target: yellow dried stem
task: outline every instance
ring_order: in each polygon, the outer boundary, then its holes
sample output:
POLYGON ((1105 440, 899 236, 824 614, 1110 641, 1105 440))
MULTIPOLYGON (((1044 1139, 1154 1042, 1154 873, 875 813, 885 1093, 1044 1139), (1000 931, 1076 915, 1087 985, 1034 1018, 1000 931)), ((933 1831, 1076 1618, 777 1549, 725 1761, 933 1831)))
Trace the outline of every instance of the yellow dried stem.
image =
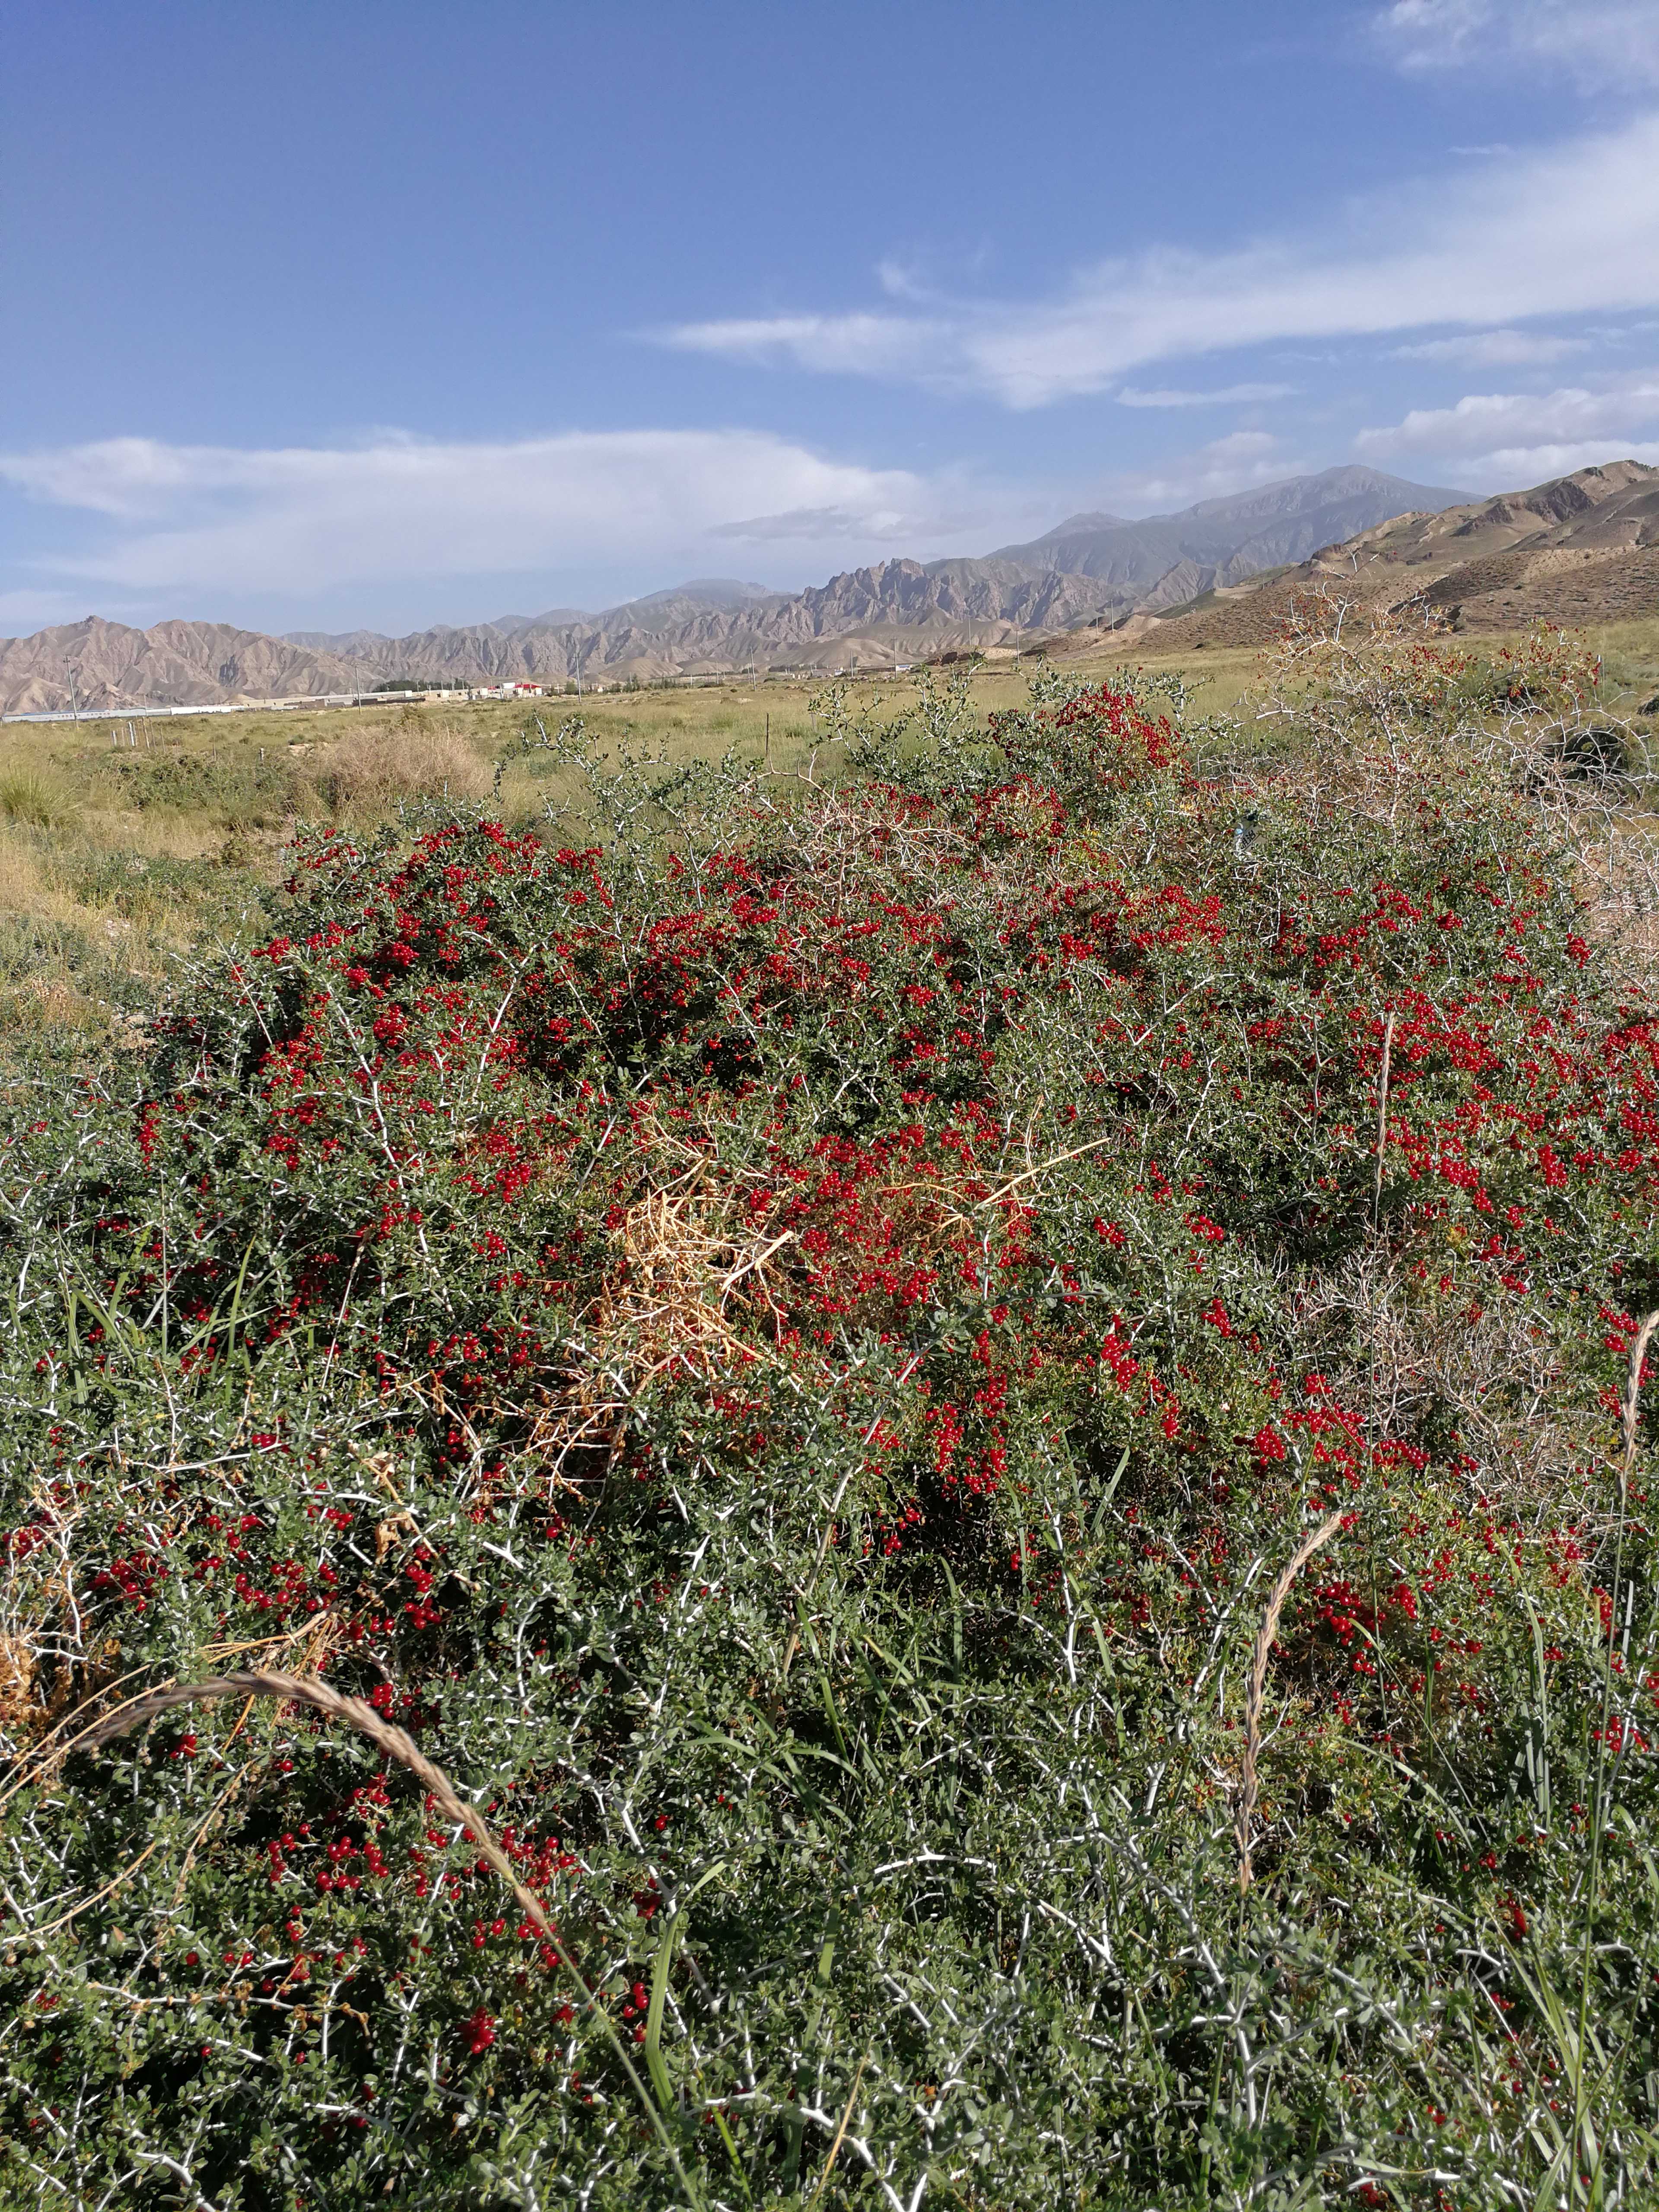
POLYGON ((1247 1892, 1253 1881, 1254 1823, 1259 1791, 1259 1760, 1261 1744, 1261 1712, 1269 1656, 1283 1607, 1299 1571, 1340 1528, 1345 1516, 1334 1513, 1304 1538, 1273 1584, 1255 1644, 1245 1705, 1245 1744, 1235 1830, 1239 1855, 1239 1887, 1247 1892))

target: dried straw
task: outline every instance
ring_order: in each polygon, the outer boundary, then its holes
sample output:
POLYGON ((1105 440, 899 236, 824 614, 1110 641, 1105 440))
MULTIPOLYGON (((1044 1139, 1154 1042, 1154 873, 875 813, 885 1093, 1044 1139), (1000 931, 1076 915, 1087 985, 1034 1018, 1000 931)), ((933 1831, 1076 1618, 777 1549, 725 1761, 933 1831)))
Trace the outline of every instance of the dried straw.
POLYGON ((575 1357, 553 1388, 553 1401, 537 1419, 526 1449, 546 1461, 557 1483, 572 1453, 594 1447, 617 1449, 629 1409, 645 1389, 660 1378, 703 1384, 777 1358, 761 1338, 768 1324, 776 1329, 787 1316, 784 1253, 794 1232, 775 1233, 747 1218, 750 1180, 716 1178, 705 1155, 647 1125, 642 1137, 659 1172, 623 1217, 620 1261, 580 1317, 568 1348, 575 1357))
POLYGON ((1245 1706, 1245 1746, 1235 1832, 1239 1850, 1239 1887, 1247 1892, 1253 1880, 1253 1829, 1259 1789, 1258 1766, 1261 1740, 1261 1720, 1269 1656, 1284 1605, 1299 1571, 1340 1528, 1345 1516, 1334 1513, 1304 1539, 1273 1587, 1255 1645, 1245 1706))

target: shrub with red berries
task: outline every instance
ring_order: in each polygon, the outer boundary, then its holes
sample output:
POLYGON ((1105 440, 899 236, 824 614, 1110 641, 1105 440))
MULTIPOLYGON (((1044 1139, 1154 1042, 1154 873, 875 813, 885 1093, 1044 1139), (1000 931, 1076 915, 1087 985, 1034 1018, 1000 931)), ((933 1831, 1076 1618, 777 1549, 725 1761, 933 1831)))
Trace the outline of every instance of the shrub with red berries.
POLYGON ((993 2202, 1266 2201, 1271 2189, 1485 2203, 1564 2140, 1555 1996, 1586 1960, 1607 2048, 1634 2053, 1593 2091, 1637 2188, 1656 2024, 1643 1833, 1659 1682, 1647 1500, 1652 1391, 1623 1428, 1632 1340, 1659 1288, 1659 1012, 1591 925, 1560 823, 1470 744, 1324 749, 1243 766, 1139 689, 1043 678, 1029 708, 975 730, 929 695, 930 728, 838 729, 814 778, 600 775, 581 821, 524 830, 459 813, 366 845, 321 836, 297 848, 279 933, 199 964, 131 1060, 21 1104, 5 1153, 7 1607, 0 1707, 20 1764, 8 1809, 2 2173, 64 2204, 672 2203, 687 2175, 709 2203, 993 2202), (404 1771, 301 1712, 218 1705, 92 1756, 72 1747, 78 1718, 153 1685, 255 1663, 319 1673, 408 1731, 485 1813, 569 1963, 404 1771), (1269 1667, 1247 1893, 1238 1890, 1249 1669, 1269 1587, 1304 1531, 1342 1524, 1289 1589, 1269 1667), (1594 1847, 1599 1933, 1585 1950, 1582 1871, 1594 1847))

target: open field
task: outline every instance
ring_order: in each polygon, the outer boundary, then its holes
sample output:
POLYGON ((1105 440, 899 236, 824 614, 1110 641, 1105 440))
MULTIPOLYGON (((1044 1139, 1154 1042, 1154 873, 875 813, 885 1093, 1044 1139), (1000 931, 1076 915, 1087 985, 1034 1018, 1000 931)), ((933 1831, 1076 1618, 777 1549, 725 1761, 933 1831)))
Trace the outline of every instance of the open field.
MULTIPOLYGON (((121 716, 72 725, 15 726, 0 734, 0 1027, 65 1033, 106 1027, 112 1010, 138 1011, 159 989, 167 961, 203 930, 219 934, 259 928, 296 823, 308 820, 362 830, 394 815, 399 805, 484 795, 504 760, 498 803, 507 819, 531 820, 566 788, 545 753, 513 758, 536 723, 520 703, 483 702, 464 708, 442 705, 157 720, 121 716)), ((585 719, 601 748, 623 742, 713 759, 730 747, 760 757, 769 737, 781 758, 805 745, 805 697, 775 686, 762 702, 740 690, 661 693, 596 701, 585 719)), ((563 702, 548 702, 556 727, 563 702)))
MULTIPOLYGON (((0 732, 0 1029, 70 1034, 106 1027, 112 1011, 137 1011, 157 990, 168 958, 198 933, 259 927, 295 823, 309 820, 362 830, 394 816, 399 805, 484 795, 501 770, 495 804, 507 822, 528 824, 572 797, 575 787, 547 752, 525 745, 573 715, 575 701, 543 700, 166 718, 113 715, 75 724, 13 725, 0 732)), ((612 692, 579 702, 581 719, 601 757, 614 759, 621 750, 714 763, 726 754, 785 769, 806 760, 813 740, 807 702, 817 687, 777 681, 612 692)), ((848 686, 856 712, 888 713, 915 695, 913 679, 860 679, 848 686)), ((974 686, 976 707, 1010 707, 1024 696, 1024 677, 1000 667, 983 672, 974 686)))
MULTIPOLYGON (((538 709, 550 730, 573 711, 569 701, 500 702, 172 718, 101 717, 76 725, 12 726, 0 733, 0 1026, 39 1033, 94 1032, 154 997, 170 958, 198 933, 259 927, 295 823, 337 822, 359 830, 394 814, 399 803, 482 794, 500 770, 499 811, 509 823, 528 823, 574 796, 574 786, 545 752, 523 750, 538 709)), ((580 715, 602 756, 623 747, 713 763, 726 753, 786 769, 805 761, 813 741, 807 684, 774 681, 611 692, 580 702, 580 715)), ((1263 656, 1255 649, 1212 649, 1175 658, 1125 653, 1108 640, 1060 663, 1068 673, 1102 681, 1126 660, 1154 677, 1185 678, 1196 717, 1248 714, 1263 681, 1263 656)), ((1659 694, 1659 621, 1610 626, 1587 635, 1604 659, 1606 705, 1628 716, 1659 694)), ((1007 710, 1023 701, 1030 664, 1000 662, 975 671, 970 700, 978 713, 1007 710)), ((854 711, 881 716, 915 702, 919 676, 851 678, 846 690, 854 711)))

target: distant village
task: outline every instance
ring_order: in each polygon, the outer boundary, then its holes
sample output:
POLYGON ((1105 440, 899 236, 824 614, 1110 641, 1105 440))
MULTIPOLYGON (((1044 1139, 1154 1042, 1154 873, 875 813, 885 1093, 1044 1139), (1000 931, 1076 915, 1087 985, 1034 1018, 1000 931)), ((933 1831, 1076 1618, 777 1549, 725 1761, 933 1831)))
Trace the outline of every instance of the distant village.
MULTIPOLYGON (((544 683, 524 681, 483 686, 465 686, 454 685, 429 689, 399 686, 389 688, 385 696, 435 700, 462 698, 469 700, 499 699, 545 696, 550 688, 544 683)), ((604 684, 592 684, 586 688, 603 691, 604 684)))

